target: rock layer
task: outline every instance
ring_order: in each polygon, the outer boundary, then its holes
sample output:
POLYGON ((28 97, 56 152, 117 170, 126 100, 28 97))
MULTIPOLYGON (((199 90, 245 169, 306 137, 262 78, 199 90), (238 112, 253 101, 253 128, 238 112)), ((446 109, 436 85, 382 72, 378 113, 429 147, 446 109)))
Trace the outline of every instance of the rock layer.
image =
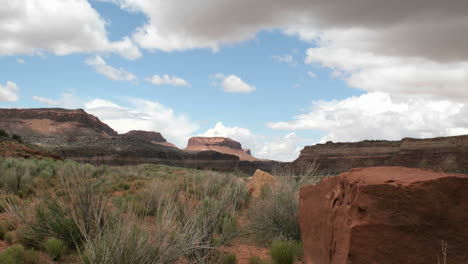
POLYGON ((101 121, 96 117, 87 113, 81 109, 72 110, 56 108, 43 108, 39 109, 0 109, 0 128, 6 131, 10 134, 18 134, 24 137, 31 136, 92 136, 105 135, 114 136, 118 133, 101 121))
POLYGON ((239 156, 240 160, 249 161, 257 161, 260 160, 254 157, 250 155, 250 149, 243 149, 240 143, 236 141, 229 138, 221 137, 193 137, 189 139, 188 144, 186 150, 195 151, 205 151, 210 150, 232 155, 239 156))
POLYGON ((305 147, 301 152, 300 157, 289 165, 295 170, 302 170, 308 166, 308 164, 316 162, 320 170, 324 170, 334 172, 342 172, 357 167, 388 166, 403 166, 407 167, 432 169, 453 172, 461 172, 468 171, 468 135, 463 136, 445 137, 426 139, 418 139, 406 138, 400 141, 364 141, 353 143, 335 143, 329 142, 305 147))
POLYGON ((466 203, 468 199, 468 174, 448 174, 425 170, 400 167, 373 167, 371 168, 357 168, 327 179, 316 185, 303 187, 300 191, 300 208, 298 214, 304 246, 306 264, 365 264, 369 263, 389 264, 400 263, 417 264, 438 263, 437 256, 442 256, 441 247, 442 240, 448 242, 447 263, 463 264, 468 258, 468 207, 466 203))
MULTIPOLYGON (((72 110, 51 108, 53 109, 0 109, 0 129, 4 129, 10 134, 20 134, 26 143, 34 144, 68 159, 100 165, 130 165, 146 163, 153 163, 192 168, 205 169, 211 169, 223 171, 232 171, 239 169, 249 174, 253 173, 258 168, 269 172, 273 166, 280 164, 274 161, 259 161, 255 159, 240 160, 238 156, 213 151, 188 151, 180 150, 166 141, 162 135, 156 132, 136 131, 121 135, 95 117, 80 109, 72 110)), ((223 146, 235 148, 243 153, 240 143, 232 141, 223 146)), ((7 156, 12 152, 5 152, 7 156)))

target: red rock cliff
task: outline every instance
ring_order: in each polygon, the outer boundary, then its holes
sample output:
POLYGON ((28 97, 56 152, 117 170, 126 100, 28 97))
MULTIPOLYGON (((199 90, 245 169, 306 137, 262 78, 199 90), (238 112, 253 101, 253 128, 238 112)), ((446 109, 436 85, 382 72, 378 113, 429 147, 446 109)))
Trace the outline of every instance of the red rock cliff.
POLYGON ((296 170, 304 169, 310 163, 316 161, 320 170, 325 170, 335 172, 342 172, 357 167, 386 166, 402 166, 416 168, 423 168, 447 171, 468 171, 468 135, 463 136, 445 137, 426 139, 418 139, 406 138, 400 141, 364 141, 353 143, 335 143, 329 142, 305 147, 301 152, 301 156, 289 165, 296 170))
POLYGON ((204 151, 211 150, 219 152, 238 156, 241 160, 254 161, 258 159, 250 155, 250 151, 246 151, 242 149, 242 147, 240 143, 229 138, 221 137, 193 137, 189 139, 188 144, 186 150, 193 151, 204 151))
POLYGON ((298 214, 304 248, 306 264, 364 264, 368 263, 391 264, 398 263, 419 264, 438 263, 438 256, 442 257, 441 242, 448 242, 447 263, 461 264, 466 263, 468 244, 468 207, 466 203, 468 199, 468 174, 448 174, 425 170, 400 167, 372 167, 370 168, 357 168, 324 180, 317 184, 300 188, 300 208, 298 214))
POLYGON ((57 108, 43 108, 39 109, 0 109, 0 127, 10 133, 15 133, 23 136, 52 135, 68 136, 109 135, 107 136, 117 135, 117 132, 101 121, 96 117, 87 113, 81 109, 72 110, 57 108))

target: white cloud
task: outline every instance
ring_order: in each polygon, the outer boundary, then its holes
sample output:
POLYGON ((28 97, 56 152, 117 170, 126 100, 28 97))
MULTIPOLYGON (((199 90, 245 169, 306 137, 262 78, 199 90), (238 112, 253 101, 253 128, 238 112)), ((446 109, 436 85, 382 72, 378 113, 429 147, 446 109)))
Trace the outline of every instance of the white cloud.
POLYGON ((133 130, 144 130, 161 132, 164 137, 170 142, 175 144, 181 148, 185 147, 188 140, 195 131, 199 129, 198 125, 190 120, 186 115, 178 114, 171 108, 154 101, 139 99, 130 99, 130 107, 124 107, 110 101, 100 99, 96 99, 89 102, 85 103, 85 110, 101 119, 104 122, 120 133, 124 133, 133 130))
POLYGON ((272 141, 266 142, 257 150, 258 156, 263 158, 276 160, 281 161, 292 161, 299 157, 300 151, 303 147, 302 143, 301 145, 302 140, 296 135, 297 134, 293 132, 288 134, 281 138, 273 139, 272 141))
POLYGON ((252 132, 248 129, 234 126, 234 127, 225 126, 222 122, 217 122, 214 127, 209 129, 202 133, 196 136, 209 137, 228 137, 241 143, 243 147, 251 149, 252 155, 258 158, 285 161, 291 161, 297 158, 302 145, 300 144, 301 140, 295 133, 290 133, 283 137, 270 139, 252 132))
POLYGON ((127 58, 132 59, 140 57, 141 53, 130 38, 124 37, 121 41, 113 42, 108 39, 106 29, 106 22, 87 0, 17 0, 15 1, 4 1, 0 7, 0 55, 31 54, 38 54, 45 51, 58 55, 66 55, 81 52, 115 52, 127 58))
POLYGON ((107 64, 105 60, 102 57, 98 56, 94 56, 96 57, 88 58, 86 61, 87 64, 92 67, 99 73, 103 75, 112 80, 131 81, 132 81, 136 80, 136 76, 132 73, 128 72, 122 68, 117 69, 107 64))
POLYGON ((215 78, 221 81, 221 84, 216 84, 221 86, 225 92, 234 93, 250 93, 256 90, 256 87, 245 82, 239 77, 235 75, 230 75, 226 76, 223 74, 217 74, 216 73, 215 78))
POLYGON ((25 60, 20 58, 17 58, 16 62, 19 64, 24 64, 25 62, 25 60))
POLYGON ((268 124, 269 128, 287 130, 321 130, 327 134, 321 141, 352 141, 378 139, 387 139, 398 140, 404 137, 411 137, 422 138, 468 134, 467 119, 462 119, 468 108, 466 104, 453 102, 449 100, 424 98, 419 96, 394 96, 380 92, 372 92, 360 96, 352 97, 343 100, 323 101, 315 102, 309 113, 296 116, 292 121, 273 122, 268 124))
POLYGON ((287 65, 293 66, 297 65, 297 63, 292 55, 287 54, 285 55, 278 55, 272 56, 273 59, 279 62, 289 64, 287 65))
POLYGON ((331 42, 329 45, 315 48, 311 48, 307 50, 307 54, 306 63, 319 65, 331 69, 335 76, 338 76, 346 81, 350 86, 371 92, 378 91, 387 92, 393 94, 412 94, 427 95, 451 98, 455 100, 463 99, 468 100, 468 62, 464 63, 447 63, 443 64, 419 58, 407 58, 383 56, 364 51, 354 50, 338 47, 331 42))
POLYGON ((49 106, 68 108, 77 108, 81 107, 83 101, 72 93, 62 93, 58 99, 44 98, 46 97, 37 96, 33 96, 33 99, 36 101, 49 106))
POLYGON ((147 82, 148 81, 155 85, 163 85, 182 86, 190 86, 190 84, 185 80, 176 76, 172 76, 172 77, 166 74, 165 74, 162 76, 160 76, 156 74, 150 78, 147 79, 147 82))
POLYGON ((18 94, 19 88, 16 83, 9 81, 7 81, 5 85, 1 85, 0 83, 0 102, 14 102, 18 101, 19 97, 18 94))
POLYGON ((316 78, 319 76, 315 73, 310 71, 307 73, 310 78, 316 78))

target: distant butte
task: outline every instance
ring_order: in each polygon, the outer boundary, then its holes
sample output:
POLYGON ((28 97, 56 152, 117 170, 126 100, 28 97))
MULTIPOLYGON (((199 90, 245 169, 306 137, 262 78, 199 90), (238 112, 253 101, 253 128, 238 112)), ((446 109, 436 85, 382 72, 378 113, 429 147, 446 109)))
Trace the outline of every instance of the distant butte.
POLYGON ((247 161, 257 161, 260 160, 252 156, 249 149, 243 149, 240 143, 236 141, 229 138, 223 137, 193 137, 189 139, 187 147, 185 150, 192 151, 206 151, 210 150, 232 155, 238 156, 240 160, 247 161))

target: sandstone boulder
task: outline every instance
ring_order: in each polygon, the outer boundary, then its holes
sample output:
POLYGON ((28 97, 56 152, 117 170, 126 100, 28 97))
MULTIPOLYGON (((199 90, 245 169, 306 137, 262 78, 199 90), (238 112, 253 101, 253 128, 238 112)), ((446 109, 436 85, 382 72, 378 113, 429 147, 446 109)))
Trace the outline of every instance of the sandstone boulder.
POLYGON ((357 168, 325 180, 316 185, 303 187, 300 191, 300 207, 298 215, 303 240, 306 263, 311 264, 404 264, 427 264, 438 263, 438 255, 442 263, 441 244, 444 240, 447 244, 447 264, 465 264, 468 258, 468 174, 448 174, 425 170, 400 167, 372 167, 370 168, 357 168))
POLYGON ((247 186, 248 190, 252 197, 256 198, 260 197, 262 192, 263 188, 270 186, 274 186, 277 182, 276 178, 270 174, 261 170, 257 169, 254 174, 248 181, 247 186))

